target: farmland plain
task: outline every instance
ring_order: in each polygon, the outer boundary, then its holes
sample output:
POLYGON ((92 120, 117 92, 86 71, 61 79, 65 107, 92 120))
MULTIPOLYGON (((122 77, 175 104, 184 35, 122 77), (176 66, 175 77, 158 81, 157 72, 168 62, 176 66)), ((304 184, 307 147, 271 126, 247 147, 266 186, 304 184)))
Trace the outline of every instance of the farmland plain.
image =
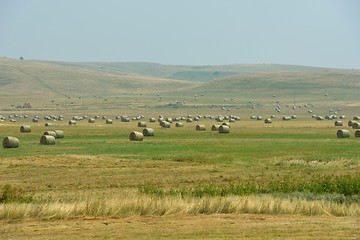
POLYGON ((117 238, 162 239, 235 239, 239 238, 254 239, 266 238, 279 239, 359 239, 360 207, 360 155, 357 150, 360 139, 354 137, 354 130, 347 126, 347 121, 359 114, 359 71, 275 65, 175 66, 141 63, 62 63, 1 59, 0 74, 2 83, 0 113, 5 119, 0 125, 1 137, 14 136, 20 139, 20 148, 0 149, 0 236, 4 239, 81 239, 85 238, 112 239, 117 238), (128 139, 130 131, 143 131, 136 124, 144 120, 155 132, 155 136, 146 138, 141 142, 132 142, 128 139), (218 115, 241 118, 231 123, 230 134, 221 134, 211 130, 211 125, 223 123, 215 120, 218 115), (39 139, 46 130, 62 129, 66 137, 57 140, 55 145, 39 145, 39 139), (158 122, 149 123, 150 116, 158 119, 160 115, 173 118, 183 117, 184 128, 175 128, 175 121, 169 129, 161 128, 158 122), (316 121, 314 116, 345 116, 343 127, 334 127, 335 119, 316 121), (86 118, 71 126, 67 123, 74 116, 89 117, 99 116, 95 123, 88 123, 86 118), (336 139, 336 131, 341 128, 348 129, 351 134, 350 138, 336 139), (32 127, 31 133, 20 133, 19 127, 26 124, 32 127), (45 116, 64 116, 64 121, 43 120, 45 116), (31 102, 32 109, 15 108, 26 102, 31 102), (131 122, 122 122, 116 116, 129 115, 131 122), (207 131, 194 131, 197 124, 205 124, 207 131), (265 124, 263 120, 273 115, 272 124, 265 124), (282 116, 297 116, 289 121, 283 121, 282 116), (105 124, 105 117, 113 119, 113 124, 105 124), (199 121, 186 122, 185 119, 199 117, 199 121), (39 116, 39 123, 31 122, 34 116, 39 116), (262 120, 251 119, 251 116, 262 116, 262 120), (18 120, 10 123, 9 116, 18 120), (51 122, 53 126, 45 126, 45 122, 51 122))

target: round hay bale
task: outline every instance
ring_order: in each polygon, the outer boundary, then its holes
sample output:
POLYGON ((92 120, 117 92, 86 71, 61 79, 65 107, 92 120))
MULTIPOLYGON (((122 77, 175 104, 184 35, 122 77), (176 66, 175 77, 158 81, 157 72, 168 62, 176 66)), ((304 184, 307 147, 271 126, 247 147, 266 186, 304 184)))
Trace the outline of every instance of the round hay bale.
POLYGON ((282 118, 282 120, 287 121, 291 120, 291 117, 285 116, 282 118))
POLYGON ((143 133, 135 131, 134 131, 130 133, 129 138, 130 141, 143 141, 144 136, 143 133))
POLYGON ((130 118, 128 117, 122 117, 121 120, 121 122, 130 122, 130 118))
POLYGON ((165 121, 161 121, 160 124, 161 127, 164 128, 170 128, 171 124, 169 122, 165 121))
POLYGON ((267 124, 271 124, 272 123, 272 119, 268 118, 264 120, 264 123, 267 124))
POLYGON ((31 131, 31 126, 29 125, 22 125, 20 128, 20 132, 23 133, 30 133, 31 131))
POLYGON ((174 125, 177 127, 183 127, 185 125, 183 123, 179 122, 178 122, 174 125))
POLYGON ((34 118, 33 117, 32 122, 39 122, 39 119, 38 118, 34 118))
POLYGON ((336 126, 343 126, 343 122, 341 121, 335 121, 334 124, 336 126))
POLYGON ((297 118, 296 115, 292 115, 291 118, 292 119, 296 119, 297 118))
POLYGON ((13 118, 12 119, 11 117, 10 122, 16 122, 17 120, 13 118))
POLYGON ((138 127, 146 127, 146 122, 138 122, 138 127))
POLYGON ((57 135, 55 131, 45 131, 43 135, 49 136, 47 135, 52 136, 53 136, 55 139, 57 135))
POLYGON ((106 124, 113 124, 113 120, 111 119, 106 119, 106 124))
POLYGON ((152 122, 156 122, 156 119, 154 117, 150 117, 152 118, 149 118, 149 122, 154 123, 152 122))
POLYGON ((258 120, 262 120, 262 116, 257 116, 256 119, 258 120))
POLYGON ((360 137, 360 130, 356 130, 355 133, 355 137, 360 137))
POLYGON ((351 120, 349 121, 348 122, 348 126, 352 127, 353 125, 356 121, 351 120))
POLYGON ((206 131, 206 129, 205 125, 196 125, 196 131, 206 131))
POLYGON ((154 136, 154 129, 150 128, 146 128, 144 129, 143 130, 143 135, 146 136, 154 136))
POLYGON ((220 125, 212 125, 211 131, 219 131, 220 125))
POLYGON ((166 117, 165 121, 169 122, 170 123, 174 122, 172 121, 174 120, 170 117, 166 117))
POLYGON ((230 127, 225 125, 220 125, 219 128, 218 132, 221 133, 229 133, 230 131, 230 127))
POLYGON ((345 115, 341 115, 340 118, 341 119, 345 119, 347 117, 345 115))
POLYGON ((321 121, 325 119, 321 116, 316 116, 316 120, 319 121, 321 121))
POLYGON ((19 146, 19 139, 15 137, 8 136, 3 139, 3 148, 18 148, 19 146))
POLYGON ((54 145, 55 143, 55 137, 50 135, 43 135, 40 139, 40 144, 45 145, 54 145))
POLYGON ((193 119, 192 118, 188 118, 187 117, 186 122, 191 123, 189 122, 193 122, 193 119))
POLYGON ((70 125, 76 125, 76 120, 71 120, 67 123, 70 125))
POLYGON ((350 135, 348 130, 342 129, 341 129, 337 131, 337 138, 349 138, 350 135))
POLYGON ((230 128, 231 127, 230 123, 225 122, 220 125, 228 126, 230 128))
POLYGON ((216 120, 218 122, 223 122, 224 120, 224 118, 222 117, 217 117, 216 120))
POLYGON ((355 129, 360 129, 360 123, 359 122, 355 122, 352 124, 352 128, 355 129))
POLYGON ((360 120, 360 116, 355 116, 354 115, 353 120, 357 120, 355 121, 360 120))
POLYGON ((60 130, 54 130, 54 131, 56 134, 55 138, 64 138, 64 131, 60 130))
POLYGON ((88 121, 88 123, 95 123, 95 119, 93 118, 89 118, 88 121))

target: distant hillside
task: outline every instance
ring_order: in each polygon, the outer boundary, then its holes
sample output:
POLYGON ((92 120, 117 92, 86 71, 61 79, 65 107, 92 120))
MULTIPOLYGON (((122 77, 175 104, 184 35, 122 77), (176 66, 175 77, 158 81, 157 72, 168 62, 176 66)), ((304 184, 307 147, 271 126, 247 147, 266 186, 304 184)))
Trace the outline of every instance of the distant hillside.
POLYGON ((104 62, 94 63, 81 63, 59 62, 52 62, 55 64, 76 68, 88 69, 117 74, 136 75, 141 75, 171 79, 186 80, 190 81, 203 82, 212 80, 226 76, 233 76, 246 73, 265 73, 291 71, 315 71, 321 69, 312 67, 288 65, 266 64, 246 65, 248 64, 219 65, 197 66, 175 65, 166 65, 153 63, 135 62, 112 62, 108 63, 104 62))
POLYGON ((262 91, 293 90, 311 92, 324 92, 329 91, 333 92, 340 91, 358 92, 360 88, 360 71, 342 70, 319 70, 315 71, 304 71, 282 72, 257 73, 249 74, 245 74, 217 79, 200 86, 202 90, 207 92, 212 91, 246 91, 256 89, 262 91))
MULTIPOLYGON (((207 98, 217 99, 220 104, 222 99, 234 99, 244 103, 251 101, 264 104, 269 103, 275 103, 276 101, 285 102, 292 104, 296 100, 304 103, 333 104, 349 105, 351 103, 358 105, 360 102, 360 97, 359 93, 360 87, 360 71, 352 70, 333 70, 301 71, 258 73, 250 73, 226 77, 207 82, 200 86, 191 89, 193 95, 203 95, 207 98)), ((200 97, 198 101, 204 98, 200 97)))
MULTIPOLYGON (((128 96, 132 94, 139 95, 146 94, 153 97, 149 101, 153 104, 159 100, 155 96, 160 94, 167 95, 169 102, 181 96, 184 98, 196 94, 208 96, 207 103, 212 102, 211 96, 221 98, 233 96, 259 97, 285 93, 289 96, 295 92, 300 95, 329 93, 349 99, 359 101, 358 94, 360 87, 360 70, 327 69, 302 66, 268 64, 246 65, 195 66, 175 65, 164 65, 152 63, 83 63, 61 62, 35 61, 28 60, 22 61, 12 59, 0 58, 0 94, 1 105, 8 106, 10 102, 21 103, 25 100, 38 102, 55 98, 65 98, 69 97, 82 98, 100 97, 102 98, 113 97, 120 94, 128 96)), ((132 104, 130 98, 127 104, 132 104)), ((143 96, 141 101, 146 101, 143 96)))
POLYGON ((104 95, 124 93, 143 93, 164 91, 170 89, 175 89, 179 90, 193 87, 197 85, 191 82, 168 79, 154 76, 137 74, 133 73, 131 69, 111 68, 103 67, 95 64, 67 63, 36 61, 20 61, 8 59, 0 59, 0 81, 2 94, 36 95, 39 94, 47 96, 70 95, 76 96, 93 95, 104 95))

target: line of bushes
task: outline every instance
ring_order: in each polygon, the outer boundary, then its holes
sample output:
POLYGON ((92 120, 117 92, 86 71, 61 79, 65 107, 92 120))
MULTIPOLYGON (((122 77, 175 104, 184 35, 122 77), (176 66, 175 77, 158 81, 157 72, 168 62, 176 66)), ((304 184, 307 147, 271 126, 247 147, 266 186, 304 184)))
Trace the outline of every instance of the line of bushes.
POLYGON ((295 193, 309 193, 317 195, 331 194, 335 194, 347 197, 352 196, 360 195, 360 173, 355 176, 317 176, 312 178, 311 181, 305 181, 294 178, 290 175, 267 182, 260 183, 250 180, 243 182, 227 184, 226 185, 214 183, 209 184, 200 184, 196 186, 187 188, 170 189, 166 190, 150 184, 145 184, 138 187, 139 191, 142 193, 160 196, 171 195, 179 195, 184 197, 189 196, 195 197, 216 196, 227 196, 234 195, 236 196, 258 194, 295 193))

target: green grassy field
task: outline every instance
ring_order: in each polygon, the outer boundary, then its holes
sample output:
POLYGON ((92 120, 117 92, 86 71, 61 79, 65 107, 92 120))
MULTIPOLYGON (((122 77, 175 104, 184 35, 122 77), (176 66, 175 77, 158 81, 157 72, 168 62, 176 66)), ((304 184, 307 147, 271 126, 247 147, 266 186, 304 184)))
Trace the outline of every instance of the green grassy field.
MULTIPOLYGON (((118 120, 112 125, 104 124, 104 120, 98 120, 94 125, 81 120, 74 126, 68 126, 66 122, 56 122, 57 126, 45 127, 43 123, 29 123, 32 127, 32 133, 20 133, 19 128, 22 123, 2 123, 1 128, 2 136, 17 136, 20 140, 20 147, 16 149, 1 149, 0 173, 2 190, 1 196, 0 215, 1 221, 10 223, 16 220, 25 225, 30 221, 59 221, 67 224, 78 218, 124 219, 132 216, 171 217, 180 213, 182 218, 188 215, 239 214, 273 215, 317 217, 335 216, 341 222, 343 216, 354 224, 359 221, 360 205, 360 187, 359 162, 360 156, 356 149, 360 140, 351 135, 349 139, 337 139, 336 134, 338 127, 334 127, 332 121, 314 121, 294 120, 287 122, 276 120, 270 125, 265 125, 263 121, 249 120, 241 120, 231 124, 231 131, 228 135, 209 130, 213 124, 217 124, 214 120, 202 119, 198 122, 186 123, 184 127, 164 129, 156 122, 147 125, 155 130, 155 136, 146 138, 141 142, 131 142, 128 138, 130 131, 143 131, 137 125, 137 121, 123 123, 118 120), (64 131, 65 138, 56 140, 56 145, 39 145, 39 139, 45 130, 60 129, 64 131), (208 127, 206 132, 195 131, 196 124, 203 124, 208 127)), ((11 236, 12 230, 4 230, 4 236, 11 236)), ((349 236, 340 231, 338 236, 349 236)), ((201 238, 201 236, 189 234, 195 238, 201 238)))
POLYGON ((184 128, 174 128, 166 129, 160 128, 159 123, 147 123, 147 126, 155 129, 157 134, 153 137, 148 137, 140 144, 128 141, 128 136, 131 130, 143 131, 137 127, 137 122, 123 123, 118 120, 112 125, 106 125, 104 120, 98 120, 99 124, 90 124, 84 121, 76 123, 79 126, 68 126, 67 122, 63 123, 59 122, 53 126, 45 127, 43 123, 31 124, 33 128, 32 133, 26 134, 19 134, 20 123, 8 124, 2 128, 2 136, 15 135, 22 139, 20 149, 2 149, 2 157, 20 156, 24 155, 29 156, 41 154, 60 154, 64 152, 68 154, 113 155, 124 157, 129 154, 136 159, 165 159, 172 160, 175 156, 179 158, 186 149, 190 156, 195 154, 202 155, 211 155, 211 160, 205 156, 199 159, 194 158, 194 162, 211 163, 232 163, 237 161, 246 162, 259 162, 273 158, 280 158, 287 154, 309 161, 319 161, 334 160, 345 156, 350 159, 358 160, 360 156, 358 152, 351 150, 356 148, 358 142, 356 138, 342 139, 336 139, 336 132, 339 127, 333 127, 333 121, 327 121, 319 123, 315 121, 301 121, 283 122, 279 120, 275 121, 270 125, 266 125, 261 121, 244 120, 232 124, 231 134, 219 134, 211 130, 211 126, 218 123, 214 121, 205 121, 186 123, 184 128), (38 144, 41 134, 47 130, 56 128, 64 129, 68 137, 60 140, 56 146, 50 146, 51 152, 48 146, 42 146, 38 144), (198 124, 205 124, 209 130, 203 132, 196 132, 194 127, 198 124))

